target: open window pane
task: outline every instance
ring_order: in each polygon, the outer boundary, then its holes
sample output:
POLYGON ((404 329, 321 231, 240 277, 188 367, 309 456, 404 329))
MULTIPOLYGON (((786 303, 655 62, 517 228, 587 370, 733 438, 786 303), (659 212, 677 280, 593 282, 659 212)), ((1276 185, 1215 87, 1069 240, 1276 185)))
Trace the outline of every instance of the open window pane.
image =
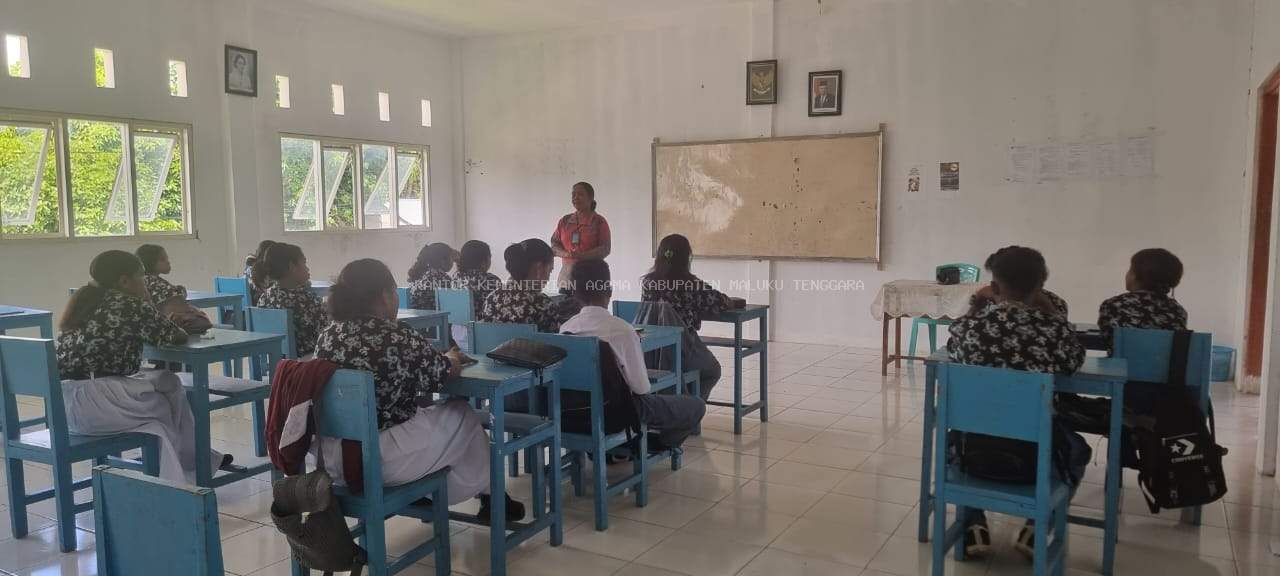
POLYGON ((115 77, 113 55, 112 50, 99 48, 95 48, 94 55, 95 85, 100 88, 115 88, 115 77))
POLYGON ((363 215, 365 229, 381 229, 396 227, 392 218, 393 176, 392 147, 379 145, 361 145, 363 178, 362 187, 364 198, 363 215))
POLYGON ((75 236, 98 236, 123 235, 128 233, 128 207, 130 196, 128 167, 124 160, 127 125, 119 123, 72 119, 67 122, 70 174, 70 191, 74 217, 73 228, 75 236))
POLYGON ((0 124, 0 236, 32 236, 58 233, 60 229, 60 216, 56 156, 52 125, 42 127, 0 124))
POLYGON ((421 151, 400 149, 397 152, 397 163, 398 217, 400 226, 423 226, 426 207, 424 159, 421 151))
POLYGON ((186 68, 185 62, 177 60, 170 60, 168 66, 169 84, 169 88, 171 96, 184 98, 188 96, 188 92, 186 68))
POLYGON ((352 229, 356 227, 354 187, 354 175, 353 160, 355 155, 353 149, 346 147, 325 147, 323 151, 324 185, 326 204, 326 229, 352 229))
POLYGON ((184 206, 185 202, 185 182, 182 159, 181 134, 165 132, 139 131, 134 134, 134 168, 137 191, 137 207, 138 231, 143 232, 181 232, 185 230, 184 206))
POLYGON ((19 78, 30 78, 30 69, 28 49, 28 41, 26 36, 18 35, 5 35, 5 45, 6 63, 9 76, 19 78))
POLYGON ((320 230, 318 193, 319 189, 319 167, 320 145, 315 140, 281 137, 281 151, 283 194, 283 214, 286 231, 320 230))

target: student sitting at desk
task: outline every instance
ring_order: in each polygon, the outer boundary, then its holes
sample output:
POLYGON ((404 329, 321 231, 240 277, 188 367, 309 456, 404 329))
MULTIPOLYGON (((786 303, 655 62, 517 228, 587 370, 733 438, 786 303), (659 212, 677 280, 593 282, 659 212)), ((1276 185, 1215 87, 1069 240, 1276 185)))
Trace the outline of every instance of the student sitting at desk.
POLYGON ((455 288, 465 289, 470 291, 472 297, 474 317, 478 318, 483 308, 484 302, 489 293, 501 286, 501 280, 495 275, 489 272, 491 265, 491 250, 487 243, 477 240, 470 240, 463 244, 457 264, 457 268, 453 278, 455 288))
POLYGON ((321 330, 330 323, 328 314, 320 297, 311 289, 309 268, 304 254, 298 246, 285 243, 275 243, 267 249, 264 256, 255 262, 254 276, 269 279, 268 286, 259 297, 258 307, 265 308, 289 310, 292 316, 297 354, 301 357, 310 355, 315 351, 317 339, 321 330))
MULTIPOLYGON (((243 275, 248 282, 250 301, 251 305, 257 306, 259 296, 268 286, 258 284, 254 277, 253 270, 255 263, 265 257, 266 251, 277 242, 270 240, 264 240, 259 243, 256 251, 245 258, 245 269, 243 275)), ((269 282, 269 280, 264 279, 264 281, 269 282)))
POLYGON ((434 243, 425 246, 421 249, 414 263, 408 272, 409 290, 409 305, 411 309, 426 310, 437 310, 435 290, 453 288, 453 281, 448 272, 453 267, 454 253, 451 247, 444 243, 434 243))
MULTIPOLYGON (((1078 341, 1071 325, 1041 290, 1048 271, 1043 257, 1037 250, 1014 246, 1005 249, 989 260, 994 277, 990 287, 992 302, 978 306, 952 323, 947 348, 951 362, 1027 371, 1071 374, 1084 362, 1085 349, 1078 341)), ((952 449, 971 468, 999 469, 1000 477, 1034 478, 1035 460, 1017 456, 1020 441, 1000 439, 976 434, 968 434, 953 443, 952 449), (996 455, 984 464, 976 461, 982 455, 996 455)), ((1054 461, 1066 464, 1056 470, 1065 481, 1077 486, 1090 456, 1090 448, 1077 433, 1055 426, 1055 438, 1054 461)), ((991 545, 985 515, 981 510, 971 510, 965 535, 966 553, 977 556, 988 553, 991 545)), ((1033 555, 1034 530, 1029 522, 1020 532, 1014 547, 1029 558, 1033 555)))
POLYGON ((1130 266, 1125 276, 1126 292, 1106 300, 1100 305, 1098 325, 1109 347, 1115 327, 1125 327, 1168 330, 1185 330, 1187 326, 1187 311, 1170 295, 1183 276, 1183 265, 1175 255, 1165 249, 1153 248, 1139 251, 1132 256, 1130 266))
POLYGON ((549 279, 554 262, 554 254, 546 242, 536 238, 526 240, 508 247, 504 253, 505 264, 511 279, 486 297, 480 316, 480 321, 501 323, 534 324, 540 332, 557 332, 562 322, 575 314, 579 308, 571 298, 557 302, 543 292, 549 279))
POLYGON ((171 265, 165 249, 159 245, 145 244, 136 249, 135 254, 143 264, 144 270, 144 280, 147 290, 152 302, 158 305, 172 298, 180 298, 185 300, 187 293, 185 287, 172 284, 161 275, 171 273, 171 265))
MULTIPOLYGON (((450 467, 447 479, 450 504, 458 504, 478 495, 481 500, 480 518, 489 518, 489 437, 483 428, 484 420, 461 399, 437 404, 419 405, 440 391, 446 380, 458 377, 465 359, 456 347, 444 354, 438 353, 424 334, 396 320, 399 304, 396 281, 386 265, 375 259, 360 259, 346 265, 331 288, 327 303, 333 322, 321 332, 315 357, 336 363, 342 368, 371 371, 374 379, 384 482, 388 487, 412 482, 440 469, 450 467)), ((321 443, 329 473, 337 479, 343 478, 341 440, 325 438, 321 443)), ((523 505, 507 497, 507 519, 514 522, 524 517, 523 505)))
MULTIPOLYGON (((1067 319, 1069 309, 1065 300, 1056 294, 1046 289, 1041 289, 1040 294, 1054 310, 1063 317, 1067 319)), ((970 302, 971 308, 994 304, 991 285, 987 285, 977 291, 971 298, 970 302)), ((988 256, 984 263, 984 268, 990 273, 992 269, 992 264, 998 256, 1013 248, 1021 248, 1015 245, 998 249, 997 251, 988 256)))
MULTIPOLYGON (((182 384, 175 374, 166 370, 142 370, 143 344, 172 345, 186 343, 188 336, 184 330, 166 318, 148 301, 142 263, 134 254, 112 249, 99 255, 90 264, 91 282, 74 292, 63 314, 56 344, 57 363, 62 381, 69 430, 72 434, 106 435, 137 431, 158 436, 160 445, 160 476, 175 482, 194 483, 196 464, 194 419, 182 384)), ((212 451, 207 455, 214 469, 230 465, 232 457, 212 451)))
POLYGON ((561 326, 563 332, 583 336, 595 336, 607 343, 613 352, 627 386, 631 389, 633 402, 640 422, 657 431, 657 442, 650 441, 650 450, 654 452, 681 446, 687 437, 695 431, 705 414, 705 404, 702 399, 691 396, 650 394, 650 385, 640 339, 634 326, 610 313, 607 308, 612 295, 609 265, 604 260, 585 260, 575 263, 570 275, 573 295, 583 306, 580 312, 561 326))

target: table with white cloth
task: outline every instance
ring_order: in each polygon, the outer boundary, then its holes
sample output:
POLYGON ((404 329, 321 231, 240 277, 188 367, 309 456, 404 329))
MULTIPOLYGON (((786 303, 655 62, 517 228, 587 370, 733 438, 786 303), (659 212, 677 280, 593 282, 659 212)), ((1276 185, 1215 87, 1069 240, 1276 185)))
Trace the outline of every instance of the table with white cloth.
POLYGON ((985 284, 974 283, 945 285, 929 280, 894 280, 882 286, 871 307, 871 315, 882 322, 882 374, 886 374, 889 363, 900 365, 902 359, 924 360, 924 357, 901 355, 901 319, 923 317, 938 320, 953 320, 965 314, 969 307, 971 296, 985 284), (895 325, 894 354, 889 353, 889 328, 891 319, 895 325))

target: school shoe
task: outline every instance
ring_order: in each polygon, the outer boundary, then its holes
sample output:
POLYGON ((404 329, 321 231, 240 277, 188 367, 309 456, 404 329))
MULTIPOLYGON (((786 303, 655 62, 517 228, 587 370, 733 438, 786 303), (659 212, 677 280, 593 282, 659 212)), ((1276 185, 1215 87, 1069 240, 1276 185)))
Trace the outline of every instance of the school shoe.
POLYGON ((979 558, 987 556, 990 552, 991 548, 991 537, 987 526, 983 523, 974 523, 966 529, 965 536, 965 556, 979 558))
MULTIPOLYGON (((513 499, 508 495, 504 494, 505 502, 505 518, 507 522, 514 522, 522 520, 525 516, 525 508, 522 503, 513 499)), ((491 495, 483 494, 479 496, 481 504, 478 513, 477 511, 478 521, 483 525, 488 525, 491 513, 491 495)))
POLYGON ((1029 523, 1021 528, 1013 544, 1015 550, 1025 557, 1028 561, 1033 561, 1035 554, 1035 546, 1034 542, 1035 534, 1035 526, 1029 523))

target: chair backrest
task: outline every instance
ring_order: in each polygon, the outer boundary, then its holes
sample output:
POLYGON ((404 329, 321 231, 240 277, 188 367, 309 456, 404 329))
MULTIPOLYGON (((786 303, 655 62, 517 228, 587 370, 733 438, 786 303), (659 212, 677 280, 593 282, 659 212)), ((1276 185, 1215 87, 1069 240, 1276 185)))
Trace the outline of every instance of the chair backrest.
POLYGON ((250 294, 249 280, 243 276, 235 276, 231 277, 221 276, 215 276, 213 284, 214 291, 218 293, 231 294, 241 294, 243 299, 242 306, 246 308, 251 305, 249 294, 250 294))
POLYGON ((216 576, 224 574, 215 491, 209 488, 182 485, 147 476, 138 472, 99 466, 94 468, 92 480, 98 573, 107 576, 151 574, 173 570, 197 576, 216 576))
MULTIPOLYGON (((3 423, 15 423, 19 421, 16 399, 18 395, 39 397, 43 400, 48 427, 51 432, 52 447, 56 450, 64 449, 69 444, 62 390, 53 340, 4 336, 0 336, 0 398, 3 402, 3 423)), ((22 433, 17 424, 3 426, 5 437, 14 440, 22 433)))
POLYGON ((643 302, 635 301, 613 300, 612 305, 612 309, 613 315, 630 323, 634 323, 636 316, 643 302))
POLYGON ((397 287, 397 294, 399 302, 399 308, 404 309, 410 309, 410 304, 409 287, 397 287))
POLYGON ((1049 438, 1054 378, 1053 374, 947 363, 939 365, 940 400, 939 405, 939 424, 944 423, 942 413, 946 413, 945 425, 947 429, 1034 442, 1049 438))
POLYGON ((246 325, 248 331, 283 335, 282 352, 285 358, 294 359, 298 358, 295 333, 291 310, 285 309, 278 309, 254 307, 248 307, 246 311, 246 325))
MULTIPOLYGON (((1113 338, 1113 357, 1127 359, 1128 380, 1157 383, 1169 382, 1169 372, 1168 368, 1174 332, 1167 330, 1116 328, 1113 338)), ((1207 400, 1209 391, 1212 344, 1211 333, 1196 332, 1191 335, 1187 360, 1186 386, 1198 388, 1197 396, 1202 401, 1207 400)))
POLYGON ((536 333, 537 329, 536 325, 530 324, 513 324, 501 323, 473 322, 471 325, 470 336, 475 354, 482 355, 486 354, 498 346, 514 338, 527 338, 536 333))
POLYGON ((357 370, 341 369, 336 371, 324 388, 320 398, 320 409, 316 417, 318 434, 325 437, 357 441, 361 443, 365 497, 381 499, 383 481, 374 379, 372 372, 357 370))
POLYGON ((560 388, 570 390, 593 391, 598 396, 603 390, 601 380, 599 339, 592 336, 582 336, 542 333, 534 333, 529 338, 562 348, 567 352, 566 358, 562 360, 557 372, 560 388))
POLYGON ((463 324, 473 321, 474 311, 471 291, 466 289, 438 288, 435 290, 436 306, 437 310, 448 312, 450 324, 463 324))
POLYGON ((960 283, 965 284, 980 282, 981 268, 977 265, 965 263, 951 263, 939 265, 935 269, 935 275, 945 268, 958 268, 960 271, 960 283))

